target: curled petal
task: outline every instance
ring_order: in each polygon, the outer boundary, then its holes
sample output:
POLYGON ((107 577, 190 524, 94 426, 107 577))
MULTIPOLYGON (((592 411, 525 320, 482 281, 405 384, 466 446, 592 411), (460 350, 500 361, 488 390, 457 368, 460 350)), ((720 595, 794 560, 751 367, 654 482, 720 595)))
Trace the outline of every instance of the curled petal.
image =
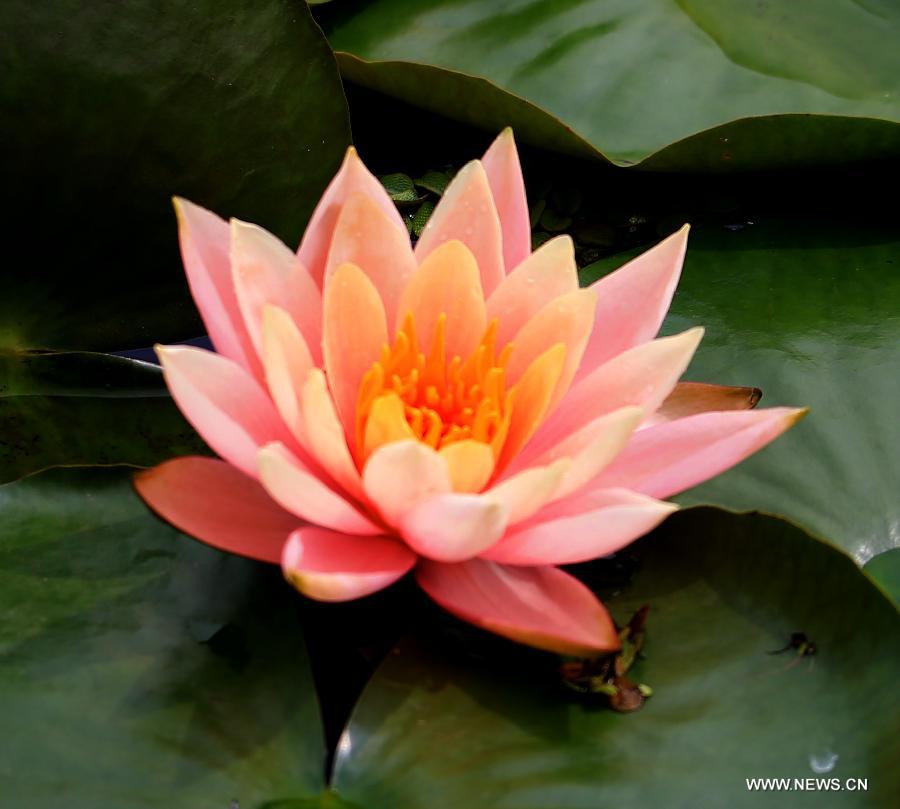
POLYGON ((403 515, 424 499, 451 491, 452 485, 447 465, 438 453, 430 447, 416 440, 405 440, 384 445, 373 453, 363 471, 363 486, 369 499, 377 508, 385 521, 392 525, 398 525, 403 515))
POLYGON ((361 537, 344 534, 317 527, 304 527, 293 532, 285 545, 281 560, 284 576, 298 591, 311 598, 322 601, 344 601, 359 598, 381 590, 404 576, 415 565, 416 557, 403 543, 388 537, 361 537))
POLYGON ((156 347, 169 389, 181 412, 216 453, 249 476, 256 477, 256 457, 260 447, 273 441, 282 441, 289 445, 295 444, 269 398, 258 383, 242 368, 222 355, 202 349, 184 346, 156 347))
POLYGON ((502 235, 504 268, 508 274, 529 256, 531 248, 531 237, 530 220, 523 176, 512 130, 508 126, 495 140, 481 159, 498 214, 502 235))
POLYGON ((415 249, 415 257, 421 263, 434 251, 447 241, 458 240, 464 243, 474 256, 481 275, 481 287, 488 296, 504 277, 501 226, 485 170, 479 161, 472 161, 460 170, 448 186, 424 229, 415 249))
POLYGON ((430 559, 445 562, 457 562, 476 556, 497 542, 501 537, 506 526, 506 510, 502 503, 485 496, 474 494, 447 493, 424 499, 416 506, 405 513, 401 520, 400 531, 409 546, 419 554, 430 559))
POLYGON ((392 227, 397 228, 406 238, 406 229, 396 207, 380 182, 364 165, 353 147, 349 147, 340 169, 324 192, 311 217, 297 253, 301 262, 309 271, 318 286, 323 286, 327 258, 340 212, 349 198, 357 194, 363 194, 375 203, 390 221, 392 227))
POLYGON ((275 503, 258 482, 248 477, 226 462, 217 459, 191 456, 173 459, 153 468, 135 473, 134 484, 139 494, 156 513, 182 531, 218 549, 271 563, 278 563, 284 545, 291 531, 298 527, 298 519, 275 503))
POLYGON ((595 323, 576 381, 615 356, 654 337, 657 333, 670 304, 679 279, 687 245, 689 226, 685 225, 677 232, 615 271, 594 283, 590 288, 596 291, 598 300, 595 323))
POLYGON ((512 340, 518 331, 549 302, 578 290, 578 281, 573 242, 569 236, 564 235, 548 240, 517 266, 514 271, 507 275, 489 297, 487 303, 487 315, 489 320, 496 318, 498 322, 497 342, 500 347, 512 340))
POLYGON ((808 412, 805 408, 771 408, 759 410, 703 413, 639 430, 634 435, 625 450, 592 482, 592 487, 626 487, 655 497, 666 498, 698 484, 728 469, 769 443, 793 425, 808 412))
POLYGON ((179 238, 183 262, 192 295, 214 346, 219 353, 235 362, 257 378, 261 378, 261 367, 243 320, 233 283, 230 260, 230 232, 228 224, 215 214, 184 199, 175 197, 174 202, 179 225, 179 238))
POLYGON ((579 495, 580 503, 574 498, 559 506, 550 505, 530 520, 513 529, 499 542, 481 556, 503 564, 524 565, 570 564, 589 560, 615 552, 651 530, 677 508, 677 506, 623 489, 606 489, 579 495), (582 510, 571 513, 576 508, 582 510))
POLYGON ((762 392, 759 388, 751 387, 727 386, 693 382, 679 382, 644 426, 675 420, 699 413, 713 411, 747 410, 755 408, 762 396, 762 392))
POLYGON ((383 533, 382 529, 324 483, 298 460, 284 445, 276 442, 268 445, 260 451, 258 461, 260 481, 272 498, 284 508, 304 520, 323 527, 346 533, 360 535, 375 535, 383 533))
POLYGON ((442 607, 459 618, 494 633, 537 648, 564 654, 590 656, 619 649, 619 638, 608 612, 588 588, 574 577, 554 567, 509 567, 474 558, 466 562, 450 564, 421 560, 416 569, 416 578, 423 590, 442 607))

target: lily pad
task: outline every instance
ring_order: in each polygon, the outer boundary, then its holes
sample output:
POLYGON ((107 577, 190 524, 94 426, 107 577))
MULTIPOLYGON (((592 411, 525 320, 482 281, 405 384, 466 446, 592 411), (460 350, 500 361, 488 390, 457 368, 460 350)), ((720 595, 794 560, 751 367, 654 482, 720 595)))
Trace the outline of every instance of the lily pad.
MULTIPOLYGON (((630 580, 602 588, 613 615, 622 623, 642 604, 650 605, 643 659, 634 664, 634 677, 652 686, 653 695, 637 713, 621 714, 565 689, 549 655, 529 655, 500 642, 478 643, 467 628, 439 634, 431 621, 390 655, 367 688, 339 745, 333 786, 343 797, 372 809, 402 806, 409 809, 505 806, 517 809, 722 805, 752 808, 768 801, 747 787, 747 778, 836 779, 840 791, 788 792, 768 796, 770 805, 831 807, 893 806, 900 784, 896 763, 900 745, 896 732, 899 622, 897 610, 847 556, 779 519, 758 515, 733 515, 713 509, 692 509, 669 520, 657 533, 628 551, 638 567, 630 580), (815 641, 816 655, 772 654, 799 630, 815 641), (867 792, 844 788, 850 779, 866 779, 867 792)), ((604 562, 581 571, 586 580, 604 581, 612 563, 604 562)))
MULTIPOLYGON (((900 522, 900 459, 895 449, 900 443, 900 422, 896 414, 896 370, 900 365, 900 241, 893 223, 770 218, 733 230, 701 226, 692 231, 683 275, 663 332, 672 333, 703 324, 707 332, 685 378, 699 381, 756 386, 764 390, 761 406, 794 405, 812 408, 806 419, 769 447, 728 472, 676 498, 685 505, 709 504, 740 511, 757 509, 784 516, 849 551, 861 565, 876 554, 900 544, 896 527, 900 522)), ((622 263, 625 257, 614 256, 586 269, 581 276, 585 284, 622 263)))
POLYGON ((344 75, 350 80, 438 113, 494 131, 511 124, 524 142, 651 170, 726 170, 786 166, 882 157, 900 153, 900 58, 895 44, 900 30, 900 8, 887 0, 828 0, 804 4, 790 0, 750 3, 739 0, 575 0, 535 2, 531 0, 443 0, 426 4, 412 0, 378 0, 364 4, 334 4, 320 14, 344 75))
POLYGON ((52 466, 129 464, 148 467, 173 456, 210 452, 178 410, 167 391, 158 366, 125 358, 84 352, 39 353, 31 352, 0 353, 0 484, 52 466))
POLYGON ((193 337, 202 333, 179 260, 172 195, 180 194, 220 213, 261 223, 290 243, 296 242, 320 193, 337 168, 349 138, 347 110, 334 57, 305 4, 271 0, 205 0, 190 3, 150 0, 47 0, 7 0, 0 9, 0 61, 4 66, 0 92, 0 116, 10 122, 0 157, 6 230, 13 242, 0 284, 0 347, 15 348, 118 350, 193 337))
POLYGON ((315 694, 295 606, 296 594, 280 581, 278 571, 237 557, 228 557, 183 536, 151 515, 130 489, 129 474, 122 470, 55 470, 0 488, 3 531, 0 546, 0 729, 5 740, 0 757, 4 804, 39 809, 60 807, 193 809, 201 807, 319 806, 324 752, 315 694))

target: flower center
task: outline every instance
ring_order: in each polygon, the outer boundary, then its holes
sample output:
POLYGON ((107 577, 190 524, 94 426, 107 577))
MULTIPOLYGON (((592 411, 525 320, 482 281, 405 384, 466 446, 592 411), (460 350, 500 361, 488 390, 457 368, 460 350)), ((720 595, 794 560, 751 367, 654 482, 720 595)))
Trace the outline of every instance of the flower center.
POLYGON ((497 320, 492 321, 479 344, 465 361, 459 355, 447 360, 445 348, 446 315, 441 315, 436 323, 429 353, 420 352, 413 315, 408 314, 392 346, 383 345, 380 357, 363 377, 359 390, 356 413, 356 434, 358 459, 362 464, 377 447, 392 441, 414 438, 438 449, 459 441, 469 439, 489 444, 497 459, 509 428, 511 403, 505 380, 505 367, 513 348, 510 342, 497 354, 496 346, 497 320))

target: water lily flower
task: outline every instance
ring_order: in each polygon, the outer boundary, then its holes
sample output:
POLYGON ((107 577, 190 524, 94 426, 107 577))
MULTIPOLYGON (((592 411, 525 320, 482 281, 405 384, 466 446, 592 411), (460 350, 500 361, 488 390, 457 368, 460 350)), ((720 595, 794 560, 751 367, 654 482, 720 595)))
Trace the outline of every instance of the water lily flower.
POLYGON ((611 554, 646 533, 677 508, 664 499, 728 469, 784 432, 804 411, 787 408, 755 410, 753 390, 679 382, 702 336, 702 328, 656 339, 679 277, 687 240, 687 226, 589 288, 579 288, 571 239, 559 235, 531 253, 528 209, 515 142, 509 130, 454 177, 414 249, 393 202, 352 148, 315 210, 296 253, 257 225, 221 218, 185 200, 176 200, 181 248, 189 284, 216 351, 180 346, 157 348, 169 389, 185 416, 220 458, 180 457, 136 475, 137 490, 157 513, 188 534, 223 550, 282 565, 287 581, 311 598, 329 601, 353 600, 389 586, 411 571, 426 594, 449 612, 484 629, 538 648, 586 656, 618 648, 615 627, 603 605, 585 585, 558 566, 611 554))

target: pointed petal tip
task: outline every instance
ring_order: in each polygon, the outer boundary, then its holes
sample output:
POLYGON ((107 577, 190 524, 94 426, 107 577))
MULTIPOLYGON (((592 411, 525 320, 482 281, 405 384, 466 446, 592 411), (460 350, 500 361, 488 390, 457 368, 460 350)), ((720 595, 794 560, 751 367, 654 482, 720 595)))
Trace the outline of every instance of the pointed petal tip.
POLYGON ((788 428, 793 426, 806 417, 810 413, 811 408, 807 406, 805 407, 791 408, 789 413, 786 414, 785 419, 788 428))

